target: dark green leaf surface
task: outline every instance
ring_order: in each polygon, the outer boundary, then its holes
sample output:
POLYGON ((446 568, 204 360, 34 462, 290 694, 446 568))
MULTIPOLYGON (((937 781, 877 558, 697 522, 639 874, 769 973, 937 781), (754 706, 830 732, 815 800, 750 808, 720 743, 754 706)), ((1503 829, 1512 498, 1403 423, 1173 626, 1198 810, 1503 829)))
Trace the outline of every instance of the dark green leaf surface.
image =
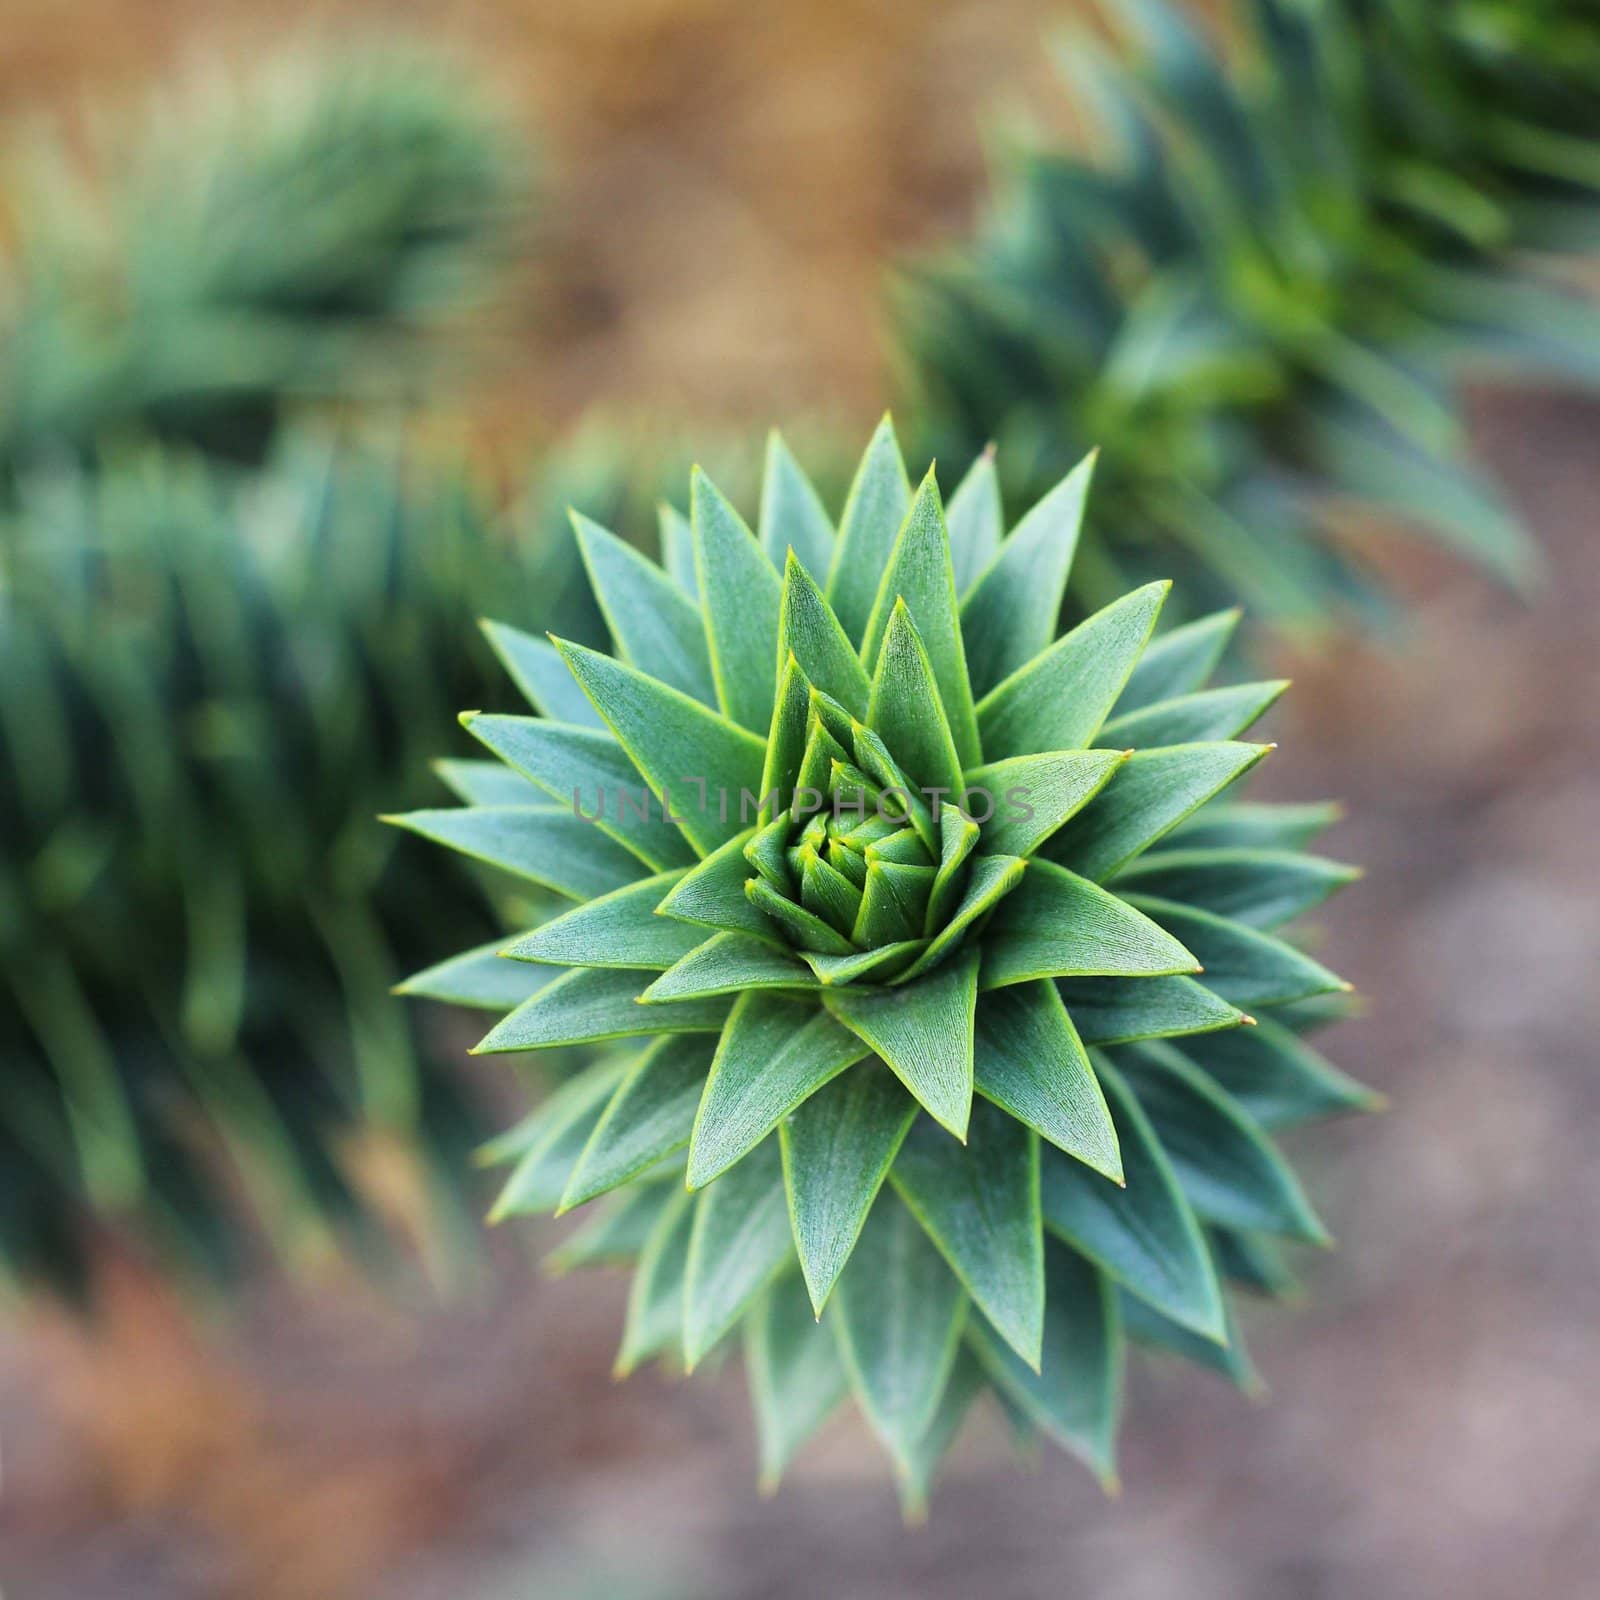
POLYGON ((982 842, 986 852, 1028 857, 1105 786, 1125 758, 1121 751, 1072 750, 1039 753, 988 764, 968 771, 965 782, 980 793, 972 798, 970 815, 978 816, 985 796, 993 813, 982 825, 982 842))
POLYGON ((1322 993, 1348 990, 1349 984, 1283 940, 1211 913, 1145 895, 1129 895, 1129 900, 1192 949, 1204 968, 1204 983, 1225 999, 1241 1007, 1286 1002, 1322 993))
POLYGON ((760 1146, 735 1167, 697 1195, 687 1265, 684 1305, 684 1348, 686 1365, 692 1369, 734 1325, 742 1313, 793 1257, 778 1144, 775 1138, 760 1146))
POLYGON ((683 869, 650 877, 577 906, 506 945, 504 955, 515 960, 578 967, 634 968, 660 971, 672 966, 701 943, 702 930, 656 915, 656 907, 683 875, 683 869))
POLYGON ((810 572, 827 573, 831 564, 835 539, 833 526, 818 492, 776 429, 768 435, 759 519, 760 545, 774 568, 782 572, 790 549, 810 572))
POLYGON ((737 999, 720 1040, 695 1120, 687 1180, 692 1190, 706 1185, 747 1154, 789 1113, 836 1075, 869 1052, 860 1039, 824 1011, 794 999, 753 992, 737 999))
POLYGON ((1020 521, 962 603, 961 616, 973 692, 981 696, 1047 649, 1054 637, 1095 464, 1093 454, 1044 497, 1020 521))
POLYGON ((1114 705, 1152 629, 1171 584, 1149 584, 1095 614, 987 693, 976 712, 984 753, 991 760, 1088 746, 1114 705))
POLYGON ((1369 1111, 1382 1108, 1382 1097, 1337 1069, 1286 1027, 1264 1015, 1253 1027, 1184 1040, 1182 1053, 1224 1089, 1258 1125, 1267 1130, 1290 1127, 1319 1117, 1351 1111, 1369 1111))
POLYGON ((531 1140, 521 1154, 490 1214, 490 1221, 499 1221, 506 1216, 554 1210, 594 1128, 626 1069, 626 1062, 618 1060, 599 1063, 562 1086, 540 1109, 531 1140))
POLYGON ((1199 1226, 1146 1115, 1119 1075, 1102 1060, 1100 1075, 1121 1150, 1125 1187, 1119 1188, 1088 1168, 1045 1150, 1041 1165, 1041 1205, 1045 1227, 1088 1257, 1115 1280, 1177 1321, 1208 1338, 1223 1337, 1223 1306, 1219 1285, 1199 1226))
POLYGON ((1000 903, 988 927, 984 944, 982 981, 985 989, 1052 976, 1101 976, 1146 977, 1197 971, 1199 963, 1181 943, 1123 900, 1051 862, 1034 859, 1018 887, 1000 903))
POLYGON ((674 690, 600 654, 562 641, 558 647, 607 723, 657 796, 666 800, 675 821, 700 854, 708 854, 741 832, 740 800, 743 790, 757 791, 765 753, 764 741, 674 690))
POLYGON ((976 952, 951 961, 912 984, 890 989, 864 990, 853 988, 829 990, 824 1001, 831 1013, 883 1059, 930 1114, 958 1138, 965 1136, 971 1103, 973 1075, 973 1044, 978 964, 976 952))
POLYGON ((1242 684, 1166 700, 1107 722, 1096 737, 1096 745, 1115 749, 1142 748, 1236 738, 1266 712, 1288 687, 1287 679, 1242 684))
POLYGON ((1116 1130, 1086 1054, 1053 984, 1035 981, 979 995, 976 1020, 975 1089, 1063 1151, 1112 1180, 1121 1181, 1122 1173, 1116 1130))
POLYGON ((631 1282, 622 1345, 614 1368, 618 1377, 630 1374, 640 1363, 669 1348, 680 1350, 684 1324, 685 1282, 695 1210, 694 1199, 680 1189, 675 1189, 648 1239, 631 1282))
POLYGON ((622 661, 706 705, 716 704, 713 675, 699 610, 664 571, 616 536, 576 513, 572 516, 580 551, 606 622, 622 661))
POLYGON ((917 1220, 892 1194, 884 1194, 872 1209, 851 1261, 838 1283, 830 1316, 854 1391, 868 1421, 903 1470, 913 1461, 916 1445, 931 1424, 954 1363, 967 1306, 960 1285, 917 1220))
POLYGON ((1271 747, 1234 743, 1181 745, 1135 753, 1117 770, 1100 794, 1069 821, 1045 848, 1050 858, 1093 880, 1103 882, 1262 759, 1271 747))
POLYGON ((760 1481, 763 1492, 773 1492, 792 1457, 825 1422, 845 1396, 848 1381, 833 1334, 813 1321, 800 1278, 788 1274, 769 1289, 745 1321, 744 1355, 760 1449, 760 1481))
POLYGON ((416 811, 384 820, 577 901, 604 894, 633 882, 640 869, 638 859, 600 831, 560 805, 454 808, 416 811))
POLYGON ((1243 614, 1236 608, 1212 614, 1157 635, 1146 648, 1115 707, 1118 718, 1159 702, 1186 696, 1202 688, 1218 666, 1243 614))
POLYGON ((1038 1365, 1044 1313, 1044 1286, 1039 1199, 1039 1157, 1037 1136, 995 1105, 980 1100, 973 1108, 967 1144, 960 1145, 926 1119, 914 1125, 891 1170, 891 1183, 936 1243, 967 1292, 1008 1345, 1030 1366, 1038 1365))
POLYGON ((861 658, 869 670, 875 668, 894 610, 903 604, 927 653, 961 766, 977 764, 981 757, 978 730, 966 660, 948 538, 936 480, 931 469, 918 490, 885 568, 862 643, 861 658))
POLYGON ((1038 1371, 1031 1370, 986 1329, 974 1322, 970 1336, 991 1376, 1034 1423, 1091 1467, 1108 1491, 1116 1489, 1115 1440, 1121 1397, 1120 1321, 1117 1304, 1100 1274, 1079 1256, 1050 1240, 1045 1247, 1048 1302, 1038 1371))
POLYGON ((563 1211, 593 1199, 654 1166, 659 1160, 688 1144, 696 1108, 714 1051, 710 1041, 700 1036, 667 1037, 651 1045, 624 1076, 587 1141, 559 1201, 563 1211))
POLYGON ((872 1059, 849 1069, 804 1101, 779 1128, 794 1237, 811 1303, 819 1317, 861 1231, 862 1225, 917 1111, 917 1105, 883 1064, 872 1059))
POLYGON ((502 623, 485 621, 481 624, 486 637, 521 693, 540 714, 563 722, 600 729, 604 727, 599 716, 571 674, 561 656, 549 642, 502 623))
POLYGON ((778 637, 779 578, 752 533, 723 495, 698 469, 692 479, 692 523, 695 541, 696 567, 718 703, 733 722, 764 736, 771 722, 778 637))
POLYGON ((1189 905, 1258 929, 1273 929, 1314 906, 1361 876, 1358 870, 1323 858, 1287 851, 1218 848, 1214 849, 1163 849, 1143 855, 1116 876, 1117 892, 1139 893, 1189 905))
POLYGON ((1182 976, 1134 980, 1106 979, 1063 979, 1056 984, 1081 1039, 1087 1045, 1103 1045, 1147 1038, 1195 1034, 1242 1024, 1245 1015, 1196 981, 1182 976))
POLYGON ((852 641, 861 640, 876 599, 879 580, 911 503, 911 488, 892 424, 886 415, 871 440, 851 487, 841 519, 826 591, 832 608, 852 641))
MULTIPOLYGON (((646 989, 642 998, 650 1003, 711 997, 757 989, 804 990, 816 988, 817 979, 804 964, 771 945, 744 934, 722 933, 698 945, 646 989)), ((696 930, 697 939, 705 931, 696 930)))
POLYGON ((396 987, 396 994, 501 1012, 517 1006, 561 975, 558 970, 527 967, 500 955, 504 941, 498 939, 418 972, 396 987))
POLYGON ((466 729, 504 760, 575 815, 616 840, 656 872, 694 861, 694 851, 671 821, 622 746, 605 730, 529 718, 476 714, 463 718, 466 729))
POLYGON ((645 1007, 637 1001, 645 980, 636 970, 577 969, 567 972, 509 1014, 474 1048, 474 1054, 527 1050, 629 1037, 649 1033, 720 1032, 732 1003, 721 999, 699 1000, 645 1007))
POLYGON ((1169 1047, 1154 1043, 1132 1046, 1123 1053, 1123 1069, 1157 1133, 1188 1200, 1198 1214, 1223 1226, 1276 1233, 1322 1245, 1331 1242, 1286 1162, 1223 1091, 1169 1047))

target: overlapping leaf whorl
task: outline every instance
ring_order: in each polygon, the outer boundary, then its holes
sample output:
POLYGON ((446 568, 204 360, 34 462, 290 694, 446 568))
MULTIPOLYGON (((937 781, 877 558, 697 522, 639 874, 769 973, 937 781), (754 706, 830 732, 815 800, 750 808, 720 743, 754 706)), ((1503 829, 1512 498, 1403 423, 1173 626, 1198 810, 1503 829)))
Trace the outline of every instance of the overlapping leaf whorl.
POLYGON ((494 629, 505 658, 543 716, 462 719, 502 761, 471 766, 475 804, 400 818, 417 831, 531 878, 578 903, 504 949, 472 951, 410 981, 410 991, 500 1008, 513 987, 523 996, 478 1048, 519 1051, 636 1039, 573 1076, 489 1152, 517 1162, 498 1211, 568 1210, 618 1191, 564 1248, 563 1259, 637 1261, 620 1367, 668 1354, 692 1367, 741 1326, 769 1478, 850 1389, 893 1455, 914 1507, 974 1395, 992 1388, 1022 1428, 1048 1431, 1110 1479, 1125 1333, 1250 1378, 1218 1285, 1222 1275, 1279 1287, 1273 1237, 1320 1241, 1322 1228, 1262 1129, 1363 1103, 1365 1095, 1298 1040, 1310 1010, 1275 1024, 1265 1009, 1340 994, 1341 980, 1270 931, 1351 875, 1299 848, 1327 818, 1323 808, 1210 804, 1271 748, 1235 740, 1281 691, 1277 682, 1204 689, 1235 620, 1225 613, 1150 640, 1167 585, 1150 584, 1055 637, 1092 463, 1071 474, 1004 537, 992 463, 983 460, 944 508, 932 472, 913 494, 887 421, 864 455, 838 528, 775 437, 755 535, 706 478, 695 476, 691 520, 668 518, 664 570, 580 517, 576 534, 619 655, 494 629))

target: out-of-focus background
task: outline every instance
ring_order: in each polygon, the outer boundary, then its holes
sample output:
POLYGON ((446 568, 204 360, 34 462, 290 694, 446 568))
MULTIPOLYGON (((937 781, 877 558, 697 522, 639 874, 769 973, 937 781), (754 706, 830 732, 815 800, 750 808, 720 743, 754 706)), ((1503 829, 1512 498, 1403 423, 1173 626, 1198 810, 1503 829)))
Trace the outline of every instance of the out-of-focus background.
MULTIPOLYGON (((1270 1405, 1187 1370, 1135 1369, 1118 1500, 1059 1454, 1021 1470, 994 1428, 963 1440, 925 1529, 906 1531, 880 1461, 852 1422, 830 1427, 771 1502, 758 1498, 746 1400, 737 1373, 615 1385, 608 1374, 626 1285, 620 1274, 546 1278, 532 1259, 559 1228, 518 1224, 484 1240, 465 1281, 371 1278, 307 1248, 309 1272, 251 1254, 222 1293, 178 1290, 138 1243, 110 1231, 90 1248, 91 1317, 27 1296, 0 1323, 0 1584, 9 1600, 545 1596, 1088 1595, 1114 1600, 1585 1594, 1600 1563, 1600 1446, 1585 1399, 1600 1391, 1600 1083, 1592 1045, 1600 1026, 1600 871, 1589 832, 1600 811, 1600 572, 1592 553, 1599 405, 1570 392, 1482 387, 1471 398, 1472 441, 1548 554, 1549 581, 1526 603, 1425 549, 1389 559, 1410 620, 1386 640, 1259 645, 1298 682, 1270 727, 1282 746, 1263 785, 1274 797, 1339 797, 1350 812, 1328 847, 1369 874, 1325 915, 1327 957, 1370 998, 1370 1015, 1331 1036, 1332 1057, 1392 1098, 1389 1113, 1300 1135, 1293 1150, 1342 1248, 1312 1265, 1306 1304, 1246 1312, 1270 1405)), ((301 28, 308 51, 403 34, 452 57, 508 111, 533 199, 499 251, 495 283, 431 390, 426 431, 490 456, 509 479, 604 420, 724 440, 756 416, 859 442, 893 386, 881 299, 886 262, 958 234, 980 205, 983 142, 1016 106, 1072 126, 1041 42, 1063 5, 940 0, 760 7, 715 0, 608 0, 580 8, 142 4, 136 0, 19 0, 0 19, 0 111, 13 158, 43 141, 92 174, 106 161, 95 129, 190 76, 251 62, 301 28)), ((49 184, 8 216, 8 239, 78 202, 49 184)), ((471 1077, 503 1123, 519 1100, 501 1066, 471 1077)), ((560 573, 526 575, 530 607, 549 605, 560 573)), ((157 197, 135 222, 159 238, 170 220, 157 197)), ((560 470, 612 486, 610 467, 560 470)), ((244 407, 229 449, 261 423, 244 407)))

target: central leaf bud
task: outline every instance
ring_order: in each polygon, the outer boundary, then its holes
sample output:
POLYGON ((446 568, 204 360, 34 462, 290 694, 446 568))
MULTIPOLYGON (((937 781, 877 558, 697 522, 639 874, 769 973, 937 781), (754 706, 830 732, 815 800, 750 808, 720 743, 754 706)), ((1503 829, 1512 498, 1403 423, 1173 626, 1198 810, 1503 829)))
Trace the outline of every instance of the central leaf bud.
POLYGON ((752 872, 745 892, 790 946, 809 959, 827 981, 887 983, 941 959, 960 943, 959 930, 933 948, 961 897, 979 830, 945 791, 923 789, 903 770, 883 738, 818 689, 808 688, 804 743, 790 783, 775 784, 763 797, 762 823, 743 851, 752 872))

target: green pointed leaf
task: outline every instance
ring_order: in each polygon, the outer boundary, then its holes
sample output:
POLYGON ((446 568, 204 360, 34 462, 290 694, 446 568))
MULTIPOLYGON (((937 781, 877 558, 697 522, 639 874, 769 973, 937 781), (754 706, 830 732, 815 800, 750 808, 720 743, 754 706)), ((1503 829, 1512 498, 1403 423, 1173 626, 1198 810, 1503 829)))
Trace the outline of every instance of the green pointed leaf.
POLYGON ((977 764, 982 758, 971 686, 969 681, 947 532, 935 477, 931 468, 917 492, 886 565, 863 641, 861 656, 868 668, 875 668, 895 608, 903 602, 925 649, 961 767, 977 764))
POLYGON ((872 1208, 853 1255, 835 1290, 832 1322, 853 1390, 869 1423, 903 1469, 914 1459, 916 1444, 930 1426, 954 1364, 967 1304, 959 1284, 919 1222, 892 1193, 883 1193, 872 1208))
POLYGON ((800 950, 842 956, 853 955, 854 947, 850 941, 817 916, 776 891, 764 879, 746 879, 744 890, 747 899, 770 919, 790 942, 800 950))
POLYGON ((395 988, 396 994, 504 1013, 561 976, 558 970, 531 968, 501 956, 504 940, 497 939, 415 973, 395 988))
POLYGON ((1038 1427, 1091 1467, 1109 1493, 1116 1489, 1115 1446, 1122 1391, 1121 1326, 1117 1303, 1101 1273, 1062 1245, 1050 1239, 1045 1245, 1048 1302, 1039 1370, 1032 1371, 987 1330, 974 1324, 972 1341, 991 1378, 1038 1427))
POLYGON ((649 1047, 625 1074, 589 1137, 560 1197, 560 1211, 565 1211, 618 1187, 689 1143, 696 1108, 714 1054, 711 1042, 702 1036, 665 1037, 649 1047))
POLYGON ((684 1345, 686 1365, 692 1369, 710 1352, 760 1293, 794 1257, 778 1145, 775 1139, 766 1142, 696 1196, 694 1221, 688 1257, 684 1311, 684 1345))
POLYGON ((715 999, 646 1006, 637 1003, 643 980, 638 972, 586 968, 569 971, 511 1012, 472 1050, 474 1054, 518 1051, 592 1042, 651 1033, 719 1032, 732 1006, 725 1000, 715 999))
POLYGON ((1200 963, 1176 938, 1119 897, 1053 863, 1035 857, 1020 885, 999 904, 985 932, 982 982, 986 989, 1052 976, 1099 976, 1150 977, 1198 971, 1200 963))
POLYGON ((622 1346, 614 1368, 618 1378, 630 1374, 639 1364, 666 1349, 680 1345, 684 1320, 685 1282, 695 1206, 691 1196, 675 1187, 647 1242, 631 1281, 622 1346))
POLYGON ((974 1025, 977 981, 977 952, 970 952, 948 962, 915 983, 888 989, 830 989, 823 996, 829 1011, 882 1058, 936 1121, 960 1138, 965 1136, 972 1095, 974 1025))
POLYGON ((955 805, 945 802, 940 808, 939 838, 940 842, 940 857, 929 899, 928 926, 943 926, 958 900, 963 886, 963 869, 980 839, 981 828, 955 805))
POLYGON ((1089 746, 1121 691, 1148 637, 1171 584, 1163 582, 1146 585, 1099 611, 987 693, 976 710, 984 750, 991 760, 1089 746))
POLYGON ((538 719, 474 713, 462 718, 469 732, 537 787, 536 796, 542 804, 545 792, 657 871, 693 862, 696 855, 678 828, 667 816, 626 751, 607 731, 538 719))
POLYGON ((950 539, 952 562, 958 594, 964 598, 989 565, 1000 545, 1004 530, 1004 517, 994 449, 991 445, 976 458, 947 503, 946 516, 950 539))
POLYGON ((885 416, 870 442, 855 475, 841 519, 827 585, 828 600, 851 641, 861 640, 877 596, 878 584, 911 503, 911 488, 891 420, 885 416))
POLYGON ((1120 1291, 1118 1303, 1124 1329, 1128 1338, 1145 1346, 1173 1353, 1195 1364, 1209 1368, 1226 1376, 1248 1395, 1258 1397, 1264 1393, 1264 1387, 1250 1359, 1235 1319, 1230 1310, 1226 1317, 1226 1343, 1220 1343, 1200 1336, 1166 1317, 1142 1300, 1120 1291))
POLYGON ((1139 857, 1115 878, 1117 892, 1140 893, 1195 907, 1255 928, 1270 930, 1301 914, 1360 877, 1360 870, 1322 858, 1288 851, 1219 848, 1213 849, 1162 849, 1139 857))
POLYGON ((1316 836, 1341 818, 1341 808, 1334 802, 1299 804, 1265 803, 1218 803, 1205 806, 1172 831, 1172 845, 1186 848, 1247 848, 1296 850, 1305 848, 1316 836))
POLYGON ((1207 1338, 1224 1338, 1225 1321, 1221 1290, 1202 1232, 1148 1118, 1121 1077, 1102 1060, 1097 1063, 1121 1152, 1126 1187, 1117 1187, 1086 1167, 1044 1151, 1041 1167, 1041 1201, 1044 1227, 1071 1245, 1123 1286, 1181 1324, 1207 1338))
POLYGON ((456 797, 468 806, 490 806, 543 804, 548 797, 525 778, 496 761, 444 759, 433 763, 434 769, 456 797))
POLYGON ((703 473, 696 469, 692 482, 691 519, 695 537, 696 567, 718 703, 733 722, 763 735, 771 725, 778 640, 779 578, 743 519, 703 473))
POLYGON ((744 851, 757 830, 749 828, 715 850, 681 879, 658 907, 658 914, 707 928, 739 932, 764 941, 781 949, 788 949, 771 920, 747 898, 744 887, 750 871, 744 851))
POLYGON ((1204 984, 1230 1003, 1242 1007, 1286 1002, 1328 992, 1347 992, 1350 986, 1319 963, 1282 940, 1226 918, 1145 895, 1129 896, 1130 901, 1193 951, 1204 970, 1204 984))
POLYGON ((917 1524, 925 1521, 928 1502, 939 1467, 959 1434, 973 1403, 986 1386, 982 1366, 969 1350, 962 1348, 959 1352, 931 1423, 911 1447, 901 1463, 900 1491, 903 1511, 908 1523, 917 1524))
POLYGON ((982 696, 1048 648, 1054 638, 1096 460, 1091 454, 1023 517, 963 603, 961 614, 973 691, 982 696))
POLYGON ((852 1251, 874 1200, 917 1113, 917 1106, 882 1063, 871 1060, 843 1072, 801 1103, 779 1128, 794 1239, 810 1301, 819 1317, 852 1251))
POLYGON ((1057 988, 1085 1045, 1107 1045, 1141 1039, 1203 1033, 1241 1025, 1246 1020, 1243 1013, 1194 980, 1183 976, 1132 980, 1092 978, 1058 980, 1057 988))
POLYGON ((541 715, 572 724, 602 728, 602 721, 552 644, 505 624, 484 621, 481 625, 487 639, 521 693, 541 715))
POLYGON ((893 744, 896 760, 922 793, 958 797, 963 791, 962 768, 935 682, 930 660, 903 601, 896 600, 873 678, 868 724, 893 744))
POLYGON ((1102 789, 1126 758, 1121 751, 1072 750, 1037 753, 988 764, 969 771, 965 780, 970 789, 988 796, 994 815, 982 824, 983 845, 987 852, 1028 857, 1102 789))
POLYGON ((1094 800, 1085 806, 1049 841, 1046 851, 1050 858, 1099 883, 1106 880, 1211 798, 1257 764, 1272 747, 1228 742, 1215 742, 1137 751, 1125 761, 1094 800))
POLYGON ((1243 612, 1238 608, 1218 612, 1160 634, 1148 644, 1114 709, 1119 718, 1153 704, 1191 694, 1202 689, 1221 661, 1243 612))
POLYGON ((624 886, 636 879, 641 867, 638 858, 565 807, 550 804, 538 806, 451 808, 418 811, 381 819, 573 899, 584 900, 624 886))
POLYGON ((530 1122, 533 1133, 488 1217, 493 1223, 510 1216, 555 1210, 572 1171, 625 1070, 626 1062, 612 1059, 590 1067, 552 1094, 530 1122))
POLYGON ((1027 865, 1020 857, 981 855, 974 858, 962 898, 923 952, 895 982, 900 983, 914 981, 946 958, 959 944, 973 924, 986 915, 1021 882, 1027 865))
POLYGON ((1276 1242, 1263 1235, 1213 1227, 1207 1232, 1219 1271, 1230 1282, 1272 1299, 1292 1299, 1300 1293, 1300 1285, 1284 1260, 1281 1249, 1276 1242))
POLYGON ((662 570, 629 545, 590 520, 573 513, 580 552, 605 621, 622 661, 707 706, 716 704, 712 665, 707 650, 705 633, 699 609, 662 570))
POLYGON ((1235 739, 1263 715, 1288 687, 1288 679, 1230 686, 1166 700, 1107 722, 1095 739, 1096 746, 1118 749, 1141 748, 1235 739))
POLYGON ((837 1074, 869 1053, 859 1038, 813 1004, 756 992, 743 994, 734 1006, 720 1041, 695 1119, 687 1182, 692 1190, 708 1184, 754 1149, 783 1118, 837 1074))
POLYGON ((645 990, 642 999, 649 1003, 695 999, 754 990, 810 990, 817 987, 817 980, 805 965, 771 945, 742 934, 721 933, 697 946, 645 990))
POLYGON ((1380 1110, 1384 1097, 1341 1072, 1279 1022, 1265 1015, 1253 1026, 1184 1041, 1182 1053, 1218 1084, 1262 1128, 1269 1131, 1293 1126, 1324 1116, 1353 1111, 1380 1110))
POLYGON ((1224 1091, 1167 1045, 1149 1043, 1128 1047, 1122 1057, 1124 1073, 1157 1134, 1191 1207, 1206 1220, 1230 1227, 1276 1233, 1322 1245, 1331 1242, 1289 1166, 1224 1091))
POLYGON ((893 943, 847 956, 819 955, 813 952, 804 953, 803 958, 824 987, 836 987, 867 980, 879 983, 890 982, 912 962, 926 946, 926 940, 916 939, 893 943))
POLYGON ((757 821, 766 827, 792 808, 807 749, 811 704, 811 686, 794 656, 788 654, 779 681, 760 785, 760 806, 757 821))
POLYGON ((870 692, 870 680, 843 628, 801 560, 792 551, 785 560, 778 640, 779 658, 792 653, 808 680, 830 696, 855 717, 865 716, 870 692))
POLYGON ((1038 981, 980 995, 976 1021, 975 1086, 977 1091, 1062 1150, 1117 1183, 1123 1179, 1117 1137, 1107 1105, 1076 1032, 1053 984, 1038 981))
POLYGON ((831 1415, 845 1396, 848 1381, 833 1334, 813 1321, 800 1277, 788 1274, 770 1288, 744 1322, 744 1354, 759 1444, 761 1490, 773 1492, 790 1460, 831 1415))
POLYGON ((557 1276, 580 1266, 630 1264, 638 1260, 663 1212, 683 1191, 670 1183, 639 1183, 603 1202, 544 1259, 545 1271, 557 1276))
POLYGON ((768 435, 759 520, 761 547, 776 570, 784 570, 787 551, 792 550, 809 571, 827 573, 832 562, 835 540, 832 522, 815 488, 776 429, 768 435))
POLYGON ((995 1329, 1029 1366, 1038 1367, 1044 1315, 1044 1284, 1039 1201, 1039 1146, 1034 1133, 996 1106, 982 1100, 973 1106, 968 1144, 960 1146, 927 1120, 914 1125, 891 1169, 890 1182, 938 1246, 965 1289, 995 1329))
POLYGON ((503 954, 515 960, 573 967, 629 968, 660 971, 671 967, 701 943, 703 930, 656 915, 656 906, 682 877, 684 868, 645 879, 585 903, 549 921, 506 946, 503 954))
POLYGON ((619 741, 658 797, 665 799, 679 828, 703 856, 736 836, 744 826, 740 818, 742 792, 759 784, 765 753, 765 742, 685 696, 603 655, 560 640, 557 645, 619 741))
POLYGON ((664 567, 675 583, 697 607, 700 599, 694 560, 694 550, 692 528, 687 518, 671 504, 662 503, 658 508, 658 527, 664 567))

